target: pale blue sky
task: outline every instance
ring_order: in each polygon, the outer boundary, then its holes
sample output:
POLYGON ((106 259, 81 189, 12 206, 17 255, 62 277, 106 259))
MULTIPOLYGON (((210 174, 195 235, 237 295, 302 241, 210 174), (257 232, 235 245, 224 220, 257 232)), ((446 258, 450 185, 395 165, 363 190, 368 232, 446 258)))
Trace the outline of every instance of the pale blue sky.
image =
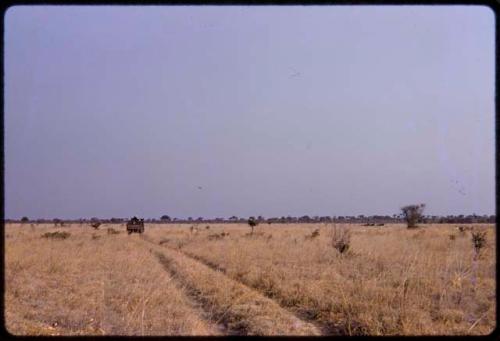
POLYGON ((426 202, 428 214, 495 214, 494 94, 495 18, 490 8, 477 6, 261 6, 144 7, 128 6, 25 6, 9 8, 5 18, 5 217, 58 218, 145 216, 212 217, 246 216, 395 214, 405 204, 426 202))

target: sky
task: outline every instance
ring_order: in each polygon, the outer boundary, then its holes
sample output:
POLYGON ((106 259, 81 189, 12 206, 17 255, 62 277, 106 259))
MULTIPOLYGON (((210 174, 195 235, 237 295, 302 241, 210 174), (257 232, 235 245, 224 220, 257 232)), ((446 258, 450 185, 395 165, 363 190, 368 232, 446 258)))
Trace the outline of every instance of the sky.
POLYGON ((495 214, 495 31, 495 15, 489 7, 476 6, 14 6, 5 13, 4 97, 5 218, 100 218, 140 216, 158 218, 165 213, 173 217, 287 216, 396 214, 407 204, 426 203, 426 214, 495 214))

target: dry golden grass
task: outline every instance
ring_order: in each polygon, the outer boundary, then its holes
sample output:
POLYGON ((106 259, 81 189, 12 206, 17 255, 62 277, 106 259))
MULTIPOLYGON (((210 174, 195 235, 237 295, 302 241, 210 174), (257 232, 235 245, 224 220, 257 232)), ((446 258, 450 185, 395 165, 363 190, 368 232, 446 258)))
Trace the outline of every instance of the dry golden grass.
POLYGON ((257 292, 198 262, 185 256, 180 252, 147 243, 154 249, 157 256, 166 269, 189 288, 198 299, 203 302, 206 310, 210 311, 215 320, 224 324, 230 333, 249 335, 320 335, 320 331, 314 326, 309 323, 302 321, 287 311, 282 309, 277 303, 263 296, 257 292))
POLYGON ((476 230, 486 230, 488 243, 479 258, 475 261, 470 232, 460 233, 451 225, 430 225, 414 230, 408 230, 402 225, 392 225, 381 227, 346 226, 352 233, 350 250, 341 255, 331 245, 332 226, 294 225, 258 225, 253 237, 247 235, 249 228, 242 225, 211 225, 210 233, 230 232, 229 236, 219 240, 210 241, 204 233, 192 234, 183 226, 168 226, 149 229, 148 235, 155 240, 170 239, 165 245, 174 247, 212 266, 224 270, 226 275, 256 289, 299 314, 328 327, 332 333, 382 335, 450 335, 489 334, 495 327, 495 232, 492 225, 476 226, 476 230), (320 235, 314 238, 309 237, 320 226, 320 235), (449 234, 456 236, 453 241, 449 234))
POLYGON ((402 224, 379 227, 344 226, 351 231, 351 247, 341 255, 331 244, 332 225, 286 224, 258 225, 251 236, 249 226, 234 224, 210 225, 210 229, 190 229, 190 225, 147 225, 143 236, 126 234, 122 225, 107 224, 96 231, 88 226, 55 227, 50 225, 32 227, 8 224, 5 233, 6 277, 5 308, 7 330, 16 335, 56 334, 61 335, 87 334, 126 335, 200 335, 237 333, 267 335, 339 334, 402 335, 450 335, 489 334, 495 327, 495 232, 492 225, 475 226, 476 230, 486 231, 487 243, 479 256, 475 257, 470 231, 461 233, 451 225, 425 225, 421 229, 407 230, 402 224), (65 239, 41 238, 42 233, 67 230, 71 235, 65 239), (106 231, 111 227, 122 233, 111 234, 106 231))
POLYGON ((35 226, 35 231, 25 227, 7 226, 5 245, 6 266, 5 271, 6 282, 5 301, 6 327, 9 332, 16 335, 203 335, 216 334, 220 332, 203 320, 197 310, 147 249, 140 249, 126 233, 108 235, 107 231, 76 227, 64 228, 48 226, 35 226), (64 240, 54 240, 40 237, 44 232, 63 230, 71 233, 70 237, 64 240))

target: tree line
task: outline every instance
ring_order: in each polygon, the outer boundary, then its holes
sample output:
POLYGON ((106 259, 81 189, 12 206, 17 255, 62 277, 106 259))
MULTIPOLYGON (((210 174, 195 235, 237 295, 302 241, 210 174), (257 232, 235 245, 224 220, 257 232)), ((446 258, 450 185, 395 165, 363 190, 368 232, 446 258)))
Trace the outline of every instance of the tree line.
MULTIPOLYGON (((356 223, 360 224, 379 223, 403 223, 407 222, 407 216, 402 208, 402 214, 387 215, 327 216, 313 216, 305 215, 297 217, 292 216, 288 216, 264 218, 263 216, 251 217, 244 217, 232 216, 228 218, 217 217, 217 218, 192 217, 182 218, 171 217, 167 215, 163 215, 158 218, 146 218, 143 222, 150 223, 215 223, 219 224, 230 223, 246 223, 250 219, 255 221, 260 224, 287 223, 356 223)), ((415 222, 426 224, 461 224, 484 223, 496 223, 496 215, 478 215, 474 214, 466 215, 449 215, 445 216, 431 215, 425 215, 417 209, 418 217, 415 222)), ((63 223, 82 224, 97 222, 106 223, 126 223, 130 218, 99 218, 61 219, 57 218, 49 219, 30 219, 25 216, 18 220, 14 219, 6 219, 5 222, 22 223, 50 223, 59 224, 63 223)), ((406 207, 419 206, 420 205, 410 205, 406 207)))

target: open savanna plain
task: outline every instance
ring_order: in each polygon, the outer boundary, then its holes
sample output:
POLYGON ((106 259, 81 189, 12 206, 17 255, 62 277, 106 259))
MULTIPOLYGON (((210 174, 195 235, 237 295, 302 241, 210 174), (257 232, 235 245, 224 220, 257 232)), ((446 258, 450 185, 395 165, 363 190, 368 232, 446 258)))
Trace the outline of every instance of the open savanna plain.
POLYGON ((350 224, 260 224, 252 234, 245 224, 146 224, 144 233, 127 235, 124 224, 103 224, 96 231, 88 225, 74 224, 62 227, 46 224, 5 224, 5 325, 10 334, 21 335, 477 335, 490 334, 496 326, 495 265, 495 225, 469 225, 473 230, 486 232, 486 244, 477 254, 474 248, 470 231, 458 231, 455 225, 423 225, 415 229, 407 229, 403 224, 392 224, 379 227, 350 224), (334 229, 348 230, 351 235, 349 247, 343 254, 331 245, 334 229), (46 233, 56 231, 70 233, 43 238, 46 233))

